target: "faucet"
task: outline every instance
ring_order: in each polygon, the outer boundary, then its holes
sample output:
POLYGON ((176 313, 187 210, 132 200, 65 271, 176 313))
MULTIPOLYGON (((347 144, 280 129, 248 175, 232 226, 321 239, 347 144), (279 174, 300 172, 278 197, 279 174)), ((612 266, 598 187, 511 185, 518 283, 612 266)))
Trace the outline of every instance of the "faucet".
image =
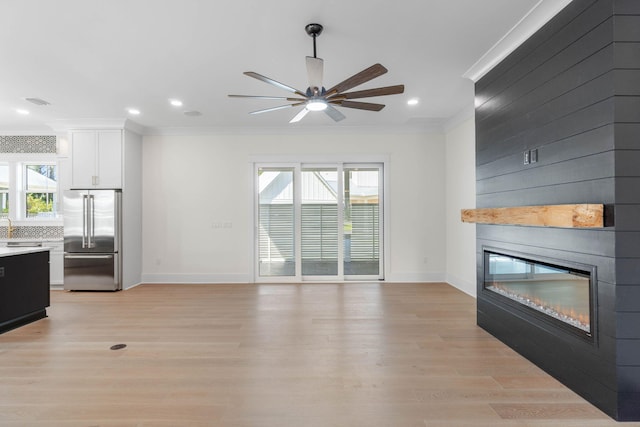
POLYGON ((15 229, 12 225, 11 219, 8 217, 4 218, 8 221, 7 236, 8 239, 11 239, 13 235, 13 231, 15 231, 15 229))

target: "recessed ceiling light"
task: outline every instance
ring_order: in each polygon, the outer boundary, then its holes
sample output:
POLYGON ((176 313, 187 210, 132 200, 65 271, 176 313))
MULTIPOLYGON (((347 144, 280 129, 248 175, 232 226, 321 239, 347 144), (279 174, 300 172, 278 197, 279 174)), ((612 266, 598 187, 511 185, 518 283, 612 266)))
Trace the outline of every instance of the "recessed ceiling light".
POLYGON ((139 115, 141 114, 140 110, 134 108, 131 108, 127 109, 128 113, 132 115, 139 115))
POLYGON ((179 107, 183 105, 183 102, 177 99, 170 99, 169 101, 172 106, 179 107))
POLYGON ((28 110, 22 109, 16 109, 16 111, 17 113, 22 115, 26 115, 30 114, 28 110))
POLYGON ((413 106, 417 105, 419 103, 419 99, 415 98, 411 98, 413 99, 409 99, 407 102, 408 105, 413 106))

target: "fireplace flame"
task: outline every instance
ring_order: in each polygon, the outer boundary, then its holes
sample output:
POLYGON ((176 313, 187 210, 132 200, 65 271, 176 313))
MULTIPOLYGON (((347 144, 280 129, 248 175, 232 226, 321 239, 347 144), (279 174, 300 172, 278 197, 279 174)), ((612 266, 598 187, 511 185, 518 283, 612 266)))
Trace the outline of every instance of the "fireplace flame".
POLYGON ((569 307, 549 302, 542 299, 538 296, 525 292, 515 292, 512 288, 505 286, 502 282, 492 281, 485 288, 507 297, 524 305, 535 309, 545 314, 588 332, 590 332, 590 317, 588 313, 583 313, 579 312, 573 307, 569 307))

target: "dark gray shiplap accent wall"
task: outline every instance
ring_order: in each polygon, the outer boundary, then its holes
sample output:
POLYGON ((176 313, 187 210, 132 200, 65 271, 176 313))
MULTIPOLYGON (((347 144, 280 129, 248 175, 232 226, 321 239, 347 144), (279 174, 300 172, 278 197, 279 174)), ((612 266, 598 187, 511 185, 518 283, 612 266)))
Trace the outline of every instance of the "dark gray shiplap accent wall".
POLYGON ((616 251, 616 354, 619 400, 619 413, 624 414, 623 419, 640 420, 640 275, 638 271, 640 263, 640 0, 618 0, 614 5, 614 68, 617 73, 615 83, 615 125, 614 129, 616 176, 616 203, 615 207, 616 251))
POLYGON ((478 323, 548 371, 617 420, 640 420, 640 184, 640 0, 575 0, 476 84, 476 146, 477 208, 574 203, 604 203, 607 207, 607 227, 596 229, 573 229, 488 225, 477 225, 478 279, 478 323), (595 341, 591 343, 536 323, 534 319, 500 306, 482 294, 482 249, 485 245, 537 256, 597 266, 597 288, 598 320, 595 341), (538 162, 527 165, 522 164, 526 150, 538 150, 538 162))

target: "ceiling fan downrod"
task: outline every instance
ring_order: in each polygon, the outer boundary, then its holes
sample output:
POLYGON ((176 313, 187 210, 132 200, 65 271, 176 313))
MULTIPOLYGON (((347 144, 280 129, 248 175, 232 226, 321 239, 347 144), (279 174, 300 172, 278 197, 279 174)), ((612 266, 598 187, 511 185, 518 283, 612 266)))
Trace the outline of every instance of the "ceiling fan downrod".
POLYGON ((320 35, 324 27, 320 24, 314 23, 312 23, 305 26, 305 30, 307 34, 313 38, 313 57, 317 59, 316 44, 316 37, 320 35))

